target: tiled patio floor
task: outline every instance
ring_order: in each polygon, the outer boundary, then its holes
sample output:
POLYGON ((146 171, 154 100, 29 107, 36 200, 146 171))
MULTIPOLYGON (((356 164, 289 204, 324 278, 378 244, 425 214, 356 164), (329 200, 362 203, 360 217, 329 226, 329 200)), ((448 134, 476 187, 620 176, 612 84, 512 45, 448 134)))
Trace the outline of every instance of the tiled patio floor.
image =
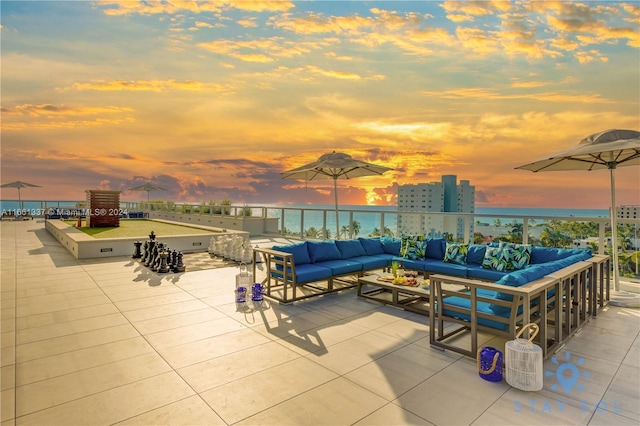
MULTIPOLYGON (((77 261, 46 232, 42 221, 2 222, 1 281, 2 330, 1 341, 2 426, 16 424, 189 424, 193 425, 272 424, 355 424, 514 425, 549 424, 638 425, 640 421, 640 310, 611 307, 582 330, 556 356, 561 364, 569 355, 580 374, 552 391, 557 376, 546 377, 543 391, 529 393, 478 378, 475 360, 430 348, 428 340, 428 318, 357 299, 354 290, 286 306, 265 302, 261 308, 239 311, 232 299, 237 267, 159 275, 126 258, 77 261)), ((487 336, 486 344, 503 348, 504 342, 487 336)), ((549 359, 544 369, 555 373, 557 366, 549 359)))

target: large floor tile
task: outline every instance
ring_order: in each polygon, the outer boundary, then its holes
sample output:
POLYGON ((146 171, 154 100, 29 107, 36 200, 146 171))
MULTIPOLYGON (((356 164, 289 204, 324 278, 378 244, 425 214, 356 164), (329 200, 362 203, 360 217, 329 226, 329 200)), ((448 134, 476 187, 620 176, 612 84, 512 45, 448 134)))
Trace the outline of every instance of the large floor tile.
POLYGON ((19 345, 16 348, 16 357, 18 362, 23 362, 90 347, 112 342, 138 337, 139 333, 129 324, 111 327, 80 333, 19 345))
POLYGON ((370 331, 328 347, 326 351, 318 354, 314 353, 306 356, 311 360, 337 373, 342 375, 375 361, 387 354, 398 349, 398 342, 390 336, 374 331, 370 331))
POLYGON ((388 404, 377 410, 354 424, 360 426, 379 426, 402 425, 411 425, 434 426, 434 424, 429 422, 402 408, 393 403, 388 403, 388 404))
POLYGON ((262 345, 271 341, 270 339, 250 329, 241 329, 241 330, 187 343, 157 350, 167 361, 175 369, 181 368, 232 353, 255 346, 262 345))
POLYGON ((112 342, 83 349, 63 353, 18 364, 16 368, 16 379, 19 386, 75 372, 94 367, 153 352, 153 348, 141 337, 134 338, 112 342))
POLYGON ((199 393, 243 378, 291 361, 301 356, 277 343, 272 341, 260 345, 254 346, 182 368, 176 371, 199 393))
MULTIPOLYGON (((304 358, 298 358, 294 360, 257 373, 202 393, 201 395, 210 406, 229 424, 248 418, 258 413, 292 398, 303 392, 310 390, 338 377, 336 374, 304 358)), ((254 424, 261 424, 260 419, 254 419, 254 424)))
POLYGON ((91 395, 62 404, 24 416, 16 418, 16 425, 71 425, 94 424, 113 424, 176 402, 193 395, 193 390, 174 372, 169 372, 91 395))
POLYGON ((402 342, 397 342, 398 349, 386 354, 382 353, 371 362, 345 375, 345 377, 354 382, 389 401, 394 400, 413 388, 452 364, 457 358, 435 350, 414 345, 401 346, 402 342))
POLYGON ((16 387, 16 398, 17 402, 16 415, 21 416, 45 409, 114 388, 118 387, 167 372, 172 369, 155 352, 142 355, 82 370, 72 373, 16 387))
POLYGON ((385 400, 343 378, 338 378, 299 394, 257 414, 243 420, 238 424, 255 425, 328 425, 351 424, 356 423, 387 404, 385 400))
POLYGON ((118 423, 116 425, 137 425, 141 426, 158 425, 183 425, 187 426, 200 425, 227 425, 199 396, 191 396, 181 400, 136 416, 118 423))
POLYGON ((466 359, 462 359, 455 362, 416 386, 398 398, 397 404, 418 416, 438 425, 455 425, 470 424, 484 412, 486 408, 496 402, 509 387, 506 383, 494 383, 486 381, 478 377, 476 362, 466 359))

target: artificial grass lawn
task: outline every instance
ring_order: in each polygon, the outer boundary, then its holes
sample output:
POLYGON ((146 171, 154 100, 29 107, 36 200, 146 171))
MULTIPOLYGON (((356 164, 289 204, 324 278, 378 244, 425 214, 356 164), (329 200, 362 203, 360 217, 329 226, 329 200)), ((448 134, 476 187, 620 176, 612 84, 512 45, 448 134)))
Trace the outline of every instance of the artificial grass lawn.
MULTIPOLYGON (((86 226, 86 220, 81 221, 83 226, 78 229, 91 236, 98 239, 107 238, 138 237, 142 239, 147 239, 149 234, 153 230, 158 239, 163 237, 161 236, 176 235, 216 233, 215 231, 210 231, 185 225, 178 225, 142 219, 126 220, 120 219, 120 227, 97 227, 91 228, 86 226)), ((68 224, 75 227, 78 221, 64 221, 68 224)))

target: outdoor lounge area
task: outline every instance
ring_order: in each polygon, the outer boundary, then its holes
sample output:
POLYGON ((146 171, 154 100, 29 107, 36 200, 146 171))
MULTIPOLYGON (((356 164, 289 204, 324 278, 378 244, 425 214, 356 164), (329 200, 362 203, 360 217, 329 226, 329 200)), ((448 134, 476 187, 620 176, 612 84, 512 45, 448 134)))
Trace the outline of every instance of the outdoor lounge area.
MULTIPOLYGON (((359 298, 355 287, 284 305, 268 299, 261 303, 236 306, 233 293, 238 267, 165 274, 155 274, 129 257, 77 260, 45 230, 43 219, 28 221, 6 221, 1 223, 2 387, 1 424, 221 424, 334 424, 515 425, 547 424, 634 425, 640 423, 640 309, 605 307, 570 331, 573 336, 544 362, 545 378, 543 391, 525 392, 511 387, 504 381, 495 384, 479 378, 475 359, 430 345, 430 317, 359 298), (559 364, 571 361, 579 374, 565 380, 556 374, 559 364)), ((504 348, 506 338, 478 329, 478 345, 504 348)), ((252 244, 266 246, 290 244, 286 237, 252 237, 252 244)), ((256 266, 256 282, 266 278, 266 264, 256 266)), ((451 331, 458 325, 448 321, 442 326, 451 331)))

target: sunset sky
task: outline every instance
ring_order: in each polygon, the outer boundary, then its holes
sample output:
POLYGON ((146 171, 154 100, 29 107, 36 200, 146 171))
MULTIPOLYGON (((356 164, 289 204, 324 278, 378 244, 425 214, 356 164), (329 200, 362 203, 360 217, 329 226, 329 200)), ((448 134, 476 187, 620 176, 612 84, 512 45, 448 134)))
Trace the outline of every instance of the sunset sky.
MULTIPOLYGON (((126 190, 148 180, 169 190, 151 194, 151 198, 191 202, 231 200, 235 204, 333 203, 332 181, 283 181, 279 173, 298 167, 334 150, 395 169, 381 176, 338 181, 340 204, 396 204, 397 184, 439 181, 442 174, 454 174, 475 186, 478 207, 607 208, 610 204, 608 171, 534 173, 513 168, 576 145, 588 135, 612 128, 640 130, 640 6, 639 2, 491 1, 484 2, 384 1, 328 1, 306 2, 270 1, 1 1, 1 181, 23 180, 43 187, 22 190, 22 199, 83 200, 86 188, 122 190, 121 201, 146 200, 146 194, 126 190)), ((626 167, 617 170, 617 204, 640 204, 640 167, 626 167)), ((17 199, 16 190, 2 190, 2 199, 17 199)))

